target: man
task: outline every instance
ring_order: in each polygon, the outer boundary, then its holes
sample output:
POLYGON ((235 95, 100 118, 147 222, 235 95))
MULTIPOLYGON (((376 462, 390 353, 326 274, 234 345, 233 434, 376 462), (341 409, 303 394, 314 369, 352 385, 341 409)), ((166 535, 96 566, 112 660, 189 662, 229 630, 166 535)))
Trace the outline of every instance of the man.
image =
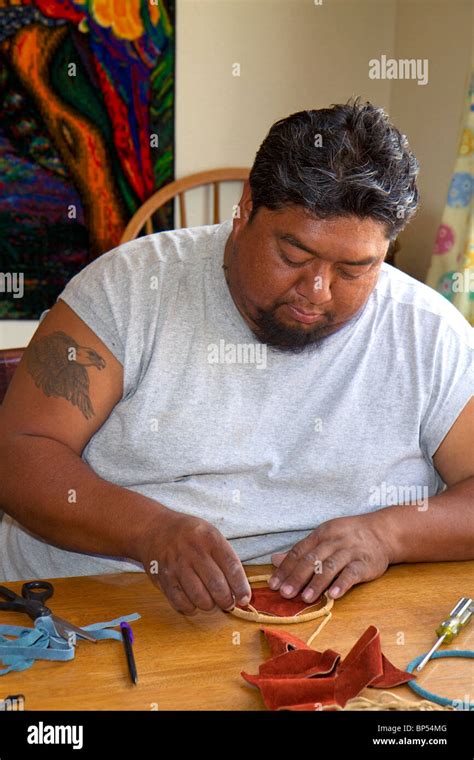
POLYGON ((74 277, 42 320, 10 387, 2 411, 2 524, 0 552, 3 579, 145 570, 177 610, 187 615, 248 602, 251 591, 241 564, 273 562, 276 567, 270 585, 288 599, 302 593, 308 602, 325 590, 339 598, 354 584, 380 577, 391 563, 474 559, 473 330, 449 302, 429 288, 384 263, 389 245, 412 217, 418 203, 417 162, 400 132, 391 125, 382 109, 356 101, 326 109, 296 113, 274 124, 259 150, 233 221, 146 236, 105 254, 74 277))

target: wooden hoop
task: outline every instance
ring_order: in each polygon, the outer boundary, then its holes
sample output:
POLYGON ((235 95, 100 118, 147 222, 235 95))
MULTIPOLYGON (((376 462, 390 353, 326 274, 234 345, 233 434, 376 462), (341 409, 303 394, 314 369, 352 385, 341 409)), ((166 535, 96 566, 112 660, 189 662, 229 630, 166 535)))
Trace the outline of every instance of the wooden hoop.
MULTIPOLYGON (((274 624, 284 624, 305 622, 319 617, 326 616, 326 619, 317 630, 318 633, 323 626, 327 623, 332 615, 330 611, 334 604, 334 599, 328 597, 327 592, 323 593, 327 601, 325 606, 314 611, 296 615, 283 617, 263 614, 258 612, 252 605, 248 604, 249 610, 245 610, 235 607, 229 612, 237 617, 255 622, 274 624)), ((249 584, 261 581, 268 581, 271 576, 271 574, 248 577, 249 584)))

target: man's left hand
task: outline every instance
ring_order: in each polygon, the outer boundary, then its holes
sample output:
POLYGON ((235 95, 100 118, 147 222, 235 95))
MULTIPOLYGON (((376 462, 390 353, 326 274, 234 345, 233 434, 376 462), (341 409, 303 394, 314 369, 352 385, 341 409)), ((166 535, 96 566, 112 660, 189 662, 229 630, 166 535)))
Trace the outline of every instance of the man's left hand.
POLYGON ((282 596, 286 598, 294 598, 301 590, 304 602, 314 602, 327 588, 330 597, 338 598, 344 595, 354 584, 372 580, 384 574, 391 561, 391 547, 382 525, 383 521, 377 522, 377 512, 350 517, 336 518, 323 523, 305 538, 295 544, 289 552, 272 554, 272 563, 278 567, 269 581, 269 587, 275 590, 279 589, 282 596))

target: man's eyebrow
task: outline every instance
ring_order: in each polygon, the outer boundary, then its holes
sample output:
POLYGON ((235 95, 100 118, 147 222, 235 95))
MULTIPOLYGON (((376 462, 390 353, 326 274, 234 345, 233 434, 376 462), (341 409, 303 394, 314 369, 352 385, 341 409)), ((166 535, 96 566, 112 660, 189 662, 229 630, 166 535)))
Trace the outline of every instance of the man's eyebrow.
MULTIPOLYGON (((292 245, 314 256, 318 255, 316 251, 313 250, 304 244, 297 238, 289 233, 278 235, 278 239, 284 241, 288 242, 292 245)), ((348 261, 342 260, 336 263, 352 266, 361 266, 371 264, 378 260, 379 256, 370 256, 357 261, 348 261)))

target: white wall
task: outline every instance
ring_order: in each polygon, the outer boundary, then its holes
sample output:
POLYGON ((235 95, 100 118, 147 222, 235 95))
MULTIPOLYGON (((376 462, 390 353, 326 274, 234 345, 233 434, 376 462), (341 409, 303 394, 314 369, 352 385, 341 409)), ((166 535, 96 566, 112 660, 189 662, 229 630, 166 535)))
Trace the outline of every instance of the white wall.
MULTIPOLYGON (((251 166, 257 150, 274 121, 300 110, 318 108, 345 101, 357 94, 369 98, 388 109, 390 101, 390 81, 368 79, 368 60, 383 52, 392 56, 394 45, 396 0, 325 0, 320 7, 310 0, 178 0, 177 24, 176 111, 176 177, 219 166, 251 166), (240 64, 240 76, 233 76, 234 63, 240 64)), ((204 191, 199 189, 188 194, 192 212, 187 225, 211 223, 211 209, 204 191)), ((229 216, 240 185, 235 186, 222 196, 229 199, 221 214, 229 216)))
MULTIPOLYGON (((250 166, 258 148, 273 122, 299 110, 323 107, 359 95, 388 110, 396 125, 406 133, 422 164, 420 180, 424 206, 402 237, 401 266, 422 280, 426 272, 455 157, 464 88, 472 52, 472 1, 468 0, 326 0, 319 6, 312 0, 177 0, 176 57, 176 177, 219 166, 250 166), (369 80, 368 61, 384 54, 388 57, 429 58, 430 83, 423 87, 413 81, 369 80), (240 63, 240 76, 232 76, 234 63, 240 63)), ((188 194, 188 226, 212 223, 210 195, 198 189, 188 194)), ((0 321, 0 347, 25 345, 34 331, 35 323, 0 321)), ((240 184, 232 184, 222 196, 222 217, 230 216, 232 204, 239 199, 240 184)))
POLYGON ((417 86, 405 81, 393 81, 390 102, 390 114, 397 127, 408 135, 411 146, 421 164, 419 182, 421 205, 414 220, 400 236, 401 249, 398 261, 399 266, 413 276, 424 281, 429 266, 438 227, 443 211, 457 153, 464 105, 471 68, 474 69, 474 3, 470 0, 397 0, 395 55, 396 59, 416 57, 429 60, 429 83, 425 86, 417 86))
POLYGON ((38 320, 0 320, 0 348, 13 348, 26 346, 34 333, 39 322, 38 320))
MULTIPOLYGON (((357 95, 386 108, 397 127, 406 134, 421 164, 419 183, 422 200, 416 217, 400 237, 401 249, 397 264, 414 277, 425 280, 456 157, 464 100, 470 72, 474 65, 474 3, 470 0, 324 0, 321 6, 310 0, 178 0, 177 40, 177 134, 176 177, 219 165, 250 165, 272 122, 297 110, 324 107, 357 95), (428 58, 429 82, 424 86, 410 80, 369 80, 368 61, 384 54, 389 58, 428 58), (241 63, 241 77, 232 77, 232 63, 241 63)), ((210 223, 210 203, 203 191, 195 191, 191 199, 193 224, 210 223)), ((236 198, 229 195, 227 216, 236 198)))

